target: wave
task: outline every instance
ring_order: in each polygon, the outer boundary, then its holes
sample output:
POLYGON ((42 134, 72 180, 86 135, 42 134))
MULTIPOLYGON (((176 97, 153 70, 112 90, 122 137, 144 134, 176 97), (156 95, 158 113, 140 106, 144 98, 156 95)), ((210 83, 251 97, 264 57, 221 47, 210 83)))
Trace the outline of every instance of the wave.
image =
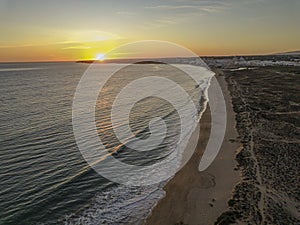
POLYGON ((34 67, 32 68, 0 68, 0 72, 4 72, 17 71, 24 71, 37 70, 44 69, 42 68, 34 67))
MULTIPOLYGON (((90 225, 101 224, 142 224, 149 215, 159 200, 165 196, 163 188, 168 181, 168 180, 155 185, 138 187, 130 187, 122 185, 115 185, 99 192, 93 199, 87 208, 83 209, 79 212, 66 215, 64 219, 64 224, 68 225, 77 224, 86 224, 90 225)), ((193 89, 191 94, 199 94, 198 102, 199 104, 197 115, 189 115, 187 116, 196 117, 196 120, 190 120, 199 122, 203 113, 206 109, 208 102, 208 90, 211 80, 211 76, 207 77, 203 77, 193 89)), ((194 131, 198 124, 185 124, 189 129, 190 130, 183 135, 187 137, 194 131)), ((136 131, 136 136, 148 132, 147 128, 136 131)), ((162 118, 165 119, 176 111, 174 109, 162 118)), ((179 152, 183 157, 184 149, 179 149, 179 152)), ((178 143, 174 148, 179 147, 178 143)))
POLYGON ((165 196, 165 193, 162 188, 163 184, 159 187, 153 185, 144 187, 130 187, 122 185, 118 185, 110 188, 97 194, 93 200, 90 206, 81 213, 80 212, 80 216, 73 214, 67 215, 64 220, 64 225, 79 224, 106 224, 110 225, 117 224, 141 224, 147 217, 156 204, 158 200, 165 196))

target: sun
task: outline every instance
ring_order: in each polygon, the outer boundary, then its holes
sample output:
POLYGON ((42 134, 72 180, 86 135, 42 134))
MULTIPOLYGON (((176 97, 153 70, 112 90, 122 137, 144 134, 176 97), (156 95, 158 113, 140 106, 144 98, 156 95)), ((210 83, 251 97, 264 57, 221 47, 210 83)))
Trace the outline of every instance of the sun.
POLYGON ((96 60, 102 61, 105 60, 105 54, 101 53, 99 53, 98 55, 97 53, 96 60))

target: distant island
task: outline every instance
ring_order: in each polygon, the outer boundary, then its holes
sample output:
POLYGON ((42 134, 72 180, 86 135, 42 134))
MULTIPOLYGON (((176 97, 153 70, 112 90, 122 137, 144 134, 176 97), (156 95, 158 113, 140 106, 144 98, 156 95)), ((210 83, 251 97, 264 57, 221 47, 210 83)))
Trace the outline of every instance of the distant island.
POLYGON ((153 60, 148 60, 148 59, 144 61, 140 61, 136 62, 138 60, 143 60, 141 59, 111 59, 103 61, 97 60, 84 60, 76 61, 76 63, 85 63, 89 64, 96 63, 102 64, 111 63, 126 63, 143 64, 165 64, 165 63, 153 60))
POLYGON ((300 55, 300 50, 296 51, 292 51, 279 53, 276 53, 276 55, 300 55))

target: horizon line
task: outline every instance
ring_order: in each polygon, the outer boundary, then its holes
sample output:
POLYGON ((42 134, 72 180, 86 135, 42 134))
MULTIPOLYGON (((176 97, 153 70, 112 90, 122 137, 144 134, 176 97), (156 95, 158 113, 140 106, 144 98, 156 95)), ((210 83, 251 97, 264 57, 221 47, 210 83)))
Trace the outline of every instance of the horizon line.
MULTIPOLYGON (((278 55, 286 53, 290 53, 297 52, 299 51, 297 50, 293 51, 282 52, 272 53, 254 54, 240 54, 212 55, 198 55, 198 57, 208 58, 213 57, 238 57, 257 56, 267 56, 278 55)), ((8 63, 57 63, 70 62, 89 61, 99 61, 96 59, 78 59, 76 60, 41 60, 23 61, 0 61, 1 64, 8 63)), ((107 59, 103 60, 103 62, 111 60, 124 60, 133 59, 131 58, 118 58, 114 59, 107 59)), ((181 58, 179 57, 162 57, 165 58, 181 58)), ((139 57, 142 59, 145 57, 139 57)), ((147 59, 146 56, 145 59, 147 59)))

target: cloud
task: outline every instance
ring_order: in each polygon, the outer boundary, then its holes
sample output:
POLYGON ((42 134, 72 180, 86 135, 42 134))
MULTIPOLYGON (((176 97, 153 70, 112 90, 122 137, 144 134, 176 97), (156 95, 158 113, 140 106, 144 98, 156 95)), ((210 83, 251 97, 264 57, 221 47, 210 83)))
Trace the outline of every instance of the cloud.
POLYGON ((226 2, 218 0, 204 1, 199 0, 197 1, 188 0, 186 1, 175 1, 171 4, 167 4, 153 5, 144 6, 144 9, 148 10, 154 18, 152 21, 146 23, 145 26, 152 28, 159 28, 177 24, 183 23, 190 20, 194 20, 194 19, 207 14, 221 12, 228 9, 231 5, 228 1, 226 2))
POLYGON ((77 46, 71 46, 62 48, 62 50, 82 50, 89 49, 92 47, 88 46, 79 45, 77 46))
POLYGON ((149 22, 144 25, 148 28, 147 29, 150 27, 151 28, 159 28, 167 26, 172 25, 178 24, 178 21, 174 21, 173 19, 163 18, 154 20, 151 22, 149 22))
POLYGON ((219 1, 187 1, 189 2, 185 2, 185 4, 173 4, 149 6, 146 6, 145 9, 157 10, 166 11, 172 11, 172 13, 188 13, 197 11, 200 12, 212 13, 215 12, 220 12, 229 8, 231 4, 229 2, 219 1))
POLYGON ((194 8, 194 6, 188 5, 158 5, 156 6, 147 6, 144 8, 153 9, 164 9, 168 10, 179 9, 189 9, 194 8))
POLYGON ((127 11, 120 11, 116 13, 119 15, 130 16, 132 16, 137 15, 135 13, 127 11))

